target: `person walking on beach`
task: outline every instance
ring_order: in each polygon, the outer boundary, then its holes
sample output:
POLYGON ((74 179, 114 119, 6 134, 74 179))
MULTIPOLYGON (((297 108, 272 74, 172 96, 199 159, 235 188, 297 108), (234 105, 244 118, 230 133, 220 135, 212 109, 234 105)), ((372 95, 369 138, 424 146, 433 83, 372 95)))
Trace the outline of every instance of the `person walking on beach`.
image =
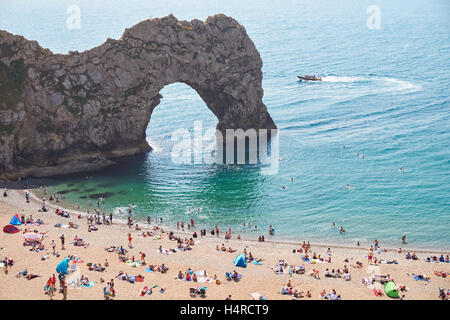
POLYGON ((132 237, 130 232, 128 235, 129 248, 132 248, 132 237))
POLYGON ((53 274, 51 278, 51 287, 53 291, 56 291, 56 281, 55 274, 53 274))
POLYGON ((63 286, 63 300, 67 300, 67 292, 68 294, 67 286, 65 283, 63 286))
POLYGON ((62 247, 62 250, 65 250, 64 243, 65 245, 65 238, 63 233, 60 238, 62 247))
POLYGON ((4 270, 5 274, 8 274, 8 259, 9 258, 5 257, 4 262, 4 270))
POLYGON ((53 239, 51 245, 53 251, 53 255, 57 254, 55 252, 56 244, 53 239))

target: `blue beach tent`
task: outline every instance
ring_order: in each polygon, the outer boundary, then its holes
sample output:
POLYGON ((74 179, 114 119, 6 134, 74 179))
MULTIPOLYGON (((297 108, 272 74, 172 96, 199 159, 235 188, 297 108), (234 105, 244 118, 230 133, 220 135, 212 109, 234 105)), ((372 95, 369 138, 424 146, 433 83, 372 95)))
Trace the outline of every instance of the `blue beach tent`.
POLYGON ((236 265, 234 266, 246 268, 247 265, 246 260, 245 254, 240 254, 235 258, 233 262, 236 265))
POLYGON ((67 257, 59 263, 56 268, 56 271, 59 273, 68 274, 68 266, 69 260, 67 257))
POLYGON ((15 215, 14 215, 10 222, 10 225, 20 225, 22 224, 17 214, 15 215))

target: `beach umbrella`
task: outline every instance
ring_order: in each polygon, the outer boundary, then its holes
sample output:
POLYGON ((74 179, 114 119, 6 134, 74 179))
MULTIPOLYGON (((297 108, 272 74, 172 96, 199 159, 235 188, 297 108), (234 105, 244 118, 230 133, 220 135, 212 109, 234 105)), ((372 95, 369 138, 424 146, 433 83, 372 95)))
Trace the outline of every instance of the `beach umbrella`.
POLYGON ((56 270, 59 274, 60 273, 68 274, 68 266, 69 260, 67 257, 64 259, 57 265, 56 270))
POLYGON ((399 292, 396 285, 393 281, 390 281, 386 283, 384 287, 384 290, 387 295, 392 298, 398 298, 399 294, 399 292))
POLYGON ((6 225, 7 226, 4 226, 3 230, 6 234, 7 233, 11 234, 19 232, 19 229, 12 225, 6 225))
POLYGON ((246 268, 247 266, 246 259, 246 255, 244 254, 240 254, 235 258, 233 262, 236 265, 234 266, 246 268))
POLYGON ((12 218, 10 222, 11 225, 20 225, 22 224, 18 215, 16 213, 12 218))
POLYGON ((40 241, 42 239, 42 235, 40 234, 38 234, 34 232, 31 232, 23 234, 23 236, 26 240, 31 241, 40 241))

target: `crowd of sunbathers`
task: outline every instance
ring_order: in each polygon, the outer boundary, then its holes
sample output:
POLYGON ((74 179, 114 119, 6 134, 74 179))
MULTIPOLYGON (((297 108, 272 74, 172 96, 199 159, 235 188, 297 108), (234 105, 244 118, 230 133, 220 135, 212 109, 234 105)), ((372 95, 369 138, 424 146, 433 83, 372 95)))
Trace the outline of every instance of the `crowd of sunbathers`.
POLYGON ((102 272, 106 270, 107 269, 100 264, 101 263, 97 264, 93 264, 89 262, 90 263, 87 263, 88 270, 93 271, 95 271, 102 272))
POLYGON ((411 256, 410 252, 407 252, 406 256, 404 257, 409 260, 410 259, 415 260, 419 260, 419 259, 414 251, 411 256))
POLYGON ((335 289, 333 289, 331 293, 326 293, 325 289, 320 293, 320 297, 324 299, 333 300, 342 300, 341 296, 337 294, 335 289))
POLYGON ((272 270, 277 274, 289 273, 290 274, 294 273, 297 274, 304 274, 305 272, 305 267, 302 265, 290 265, 286 262, 283 260, 278 260, 280 261, 276 264, 277 265, 272 267, 272 270))
POLYGON ((74 240, 72 244, 75 246, 83 247, 87 247, 89 244, 85 242, 82 238, 80 238, 76 235, 74 238, 74 240))
POLYGON ((224 244, 223 243, 219 249, 219 245, 216 245, 216 250, 220 252, 224 252, 233 253, 237 251, 236 249, 232 249, 231 247, 226 248, 224 244))
POLYGON ((239 281, 242 277, 242 275, 238 273, 237 273, 234 269, 232 273, 230 272, 226 272, 226 279, 229 280, 239 281))
POLYGON ((27 271, 29 270, 25 269, 23 272, 19 272, 16 276, 16 278, 27 278, 25 279, 29 280, 36 278, 41 276, 38 274, 34 274, 27 271))
POLYGON ((350 281, 351 280, 351 276, 348 269, 346 265, 345 265, 342 271, 339 269, 336 270, 334 269, 330 272, 328 268, 325 270, 324 275, 326 277, 341 278, 345 278, 346 281, 350 281))
POLYGON ((105 248, 105 251, 110 252, 114 252, 120 255, 124 255, 129 252, 124 248, 121 246, 115 247, 117 246, 111 246, 107 248, 105 248))
POLYGON ((68 211, 56 209, 55 212, 56 215, 67 218, 70 218, 70 213, 68 211))
POLYGON ((281 288, 281 292, 280 293, 284 295, 292 295, 293 297, 293 299, 298 298, 304 298, 305 296, 310 299, 311 295, 310 291, 307 291, 307 292, 304 296, 303 291, 295 289, 296 290, 294 290, 290 280, 289 280, 287 284, 281 288))
POLYGON ((303 241, 302 245, 301 246, 301 247, 296 250, 294 250, 294 254, 296 252, 301 253, 305 252, 303 253, 307 254, 309 250, 310 252, 310 246, 311 248, 309 241, 307 242, 303 241))
POLYGON ((213 276, 209 275, 208 274, 206 270, 198 271, 194 271, 193 269, 189 268, 184 272, 180 271, 179 272, 176 278, 176 279, 181 280, 197 282, 215 282, 216 284, 220 284, 221 282, 215 273, 213 276))
POLYGON ((428 262, 435 262, 450 263, 449 255, 446 255, 445 259, 443 255, 442 255, 439 257, 435 256, 427 257, 425 261, 428 262))
POLYGON ((25 215, 21 215, 21 216, 20 220, 22 224, 26 225, 31 224, 36 225, 40 225, 44 224, 44 222, 43 220, 39 218, 40 219, 33 219, 32 215, 29 216, 31 217, 26 217, 25 215))

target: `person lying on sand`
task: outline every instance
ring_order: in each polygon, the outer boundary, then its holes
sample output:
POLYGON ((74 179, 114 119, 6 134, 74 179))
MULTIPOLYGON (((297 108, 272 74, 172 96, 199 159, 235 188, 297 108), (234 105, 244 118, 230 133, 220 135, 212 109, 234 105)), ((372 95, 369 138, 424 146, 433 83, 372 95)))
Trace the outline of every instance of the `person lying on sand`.
POLYGON ((35 274, 29 273, 27 269, 26 268, 23 272, 19 272, 16 276, 16 278, 21 278, 23 277, 27 279, 28 280, 30 280, 41 276, 39 274, 35 274))
POLYGON ((320 279, 320 274, 319 270, 313 269, 313 271, 310 275, 316 279, 320 279))

